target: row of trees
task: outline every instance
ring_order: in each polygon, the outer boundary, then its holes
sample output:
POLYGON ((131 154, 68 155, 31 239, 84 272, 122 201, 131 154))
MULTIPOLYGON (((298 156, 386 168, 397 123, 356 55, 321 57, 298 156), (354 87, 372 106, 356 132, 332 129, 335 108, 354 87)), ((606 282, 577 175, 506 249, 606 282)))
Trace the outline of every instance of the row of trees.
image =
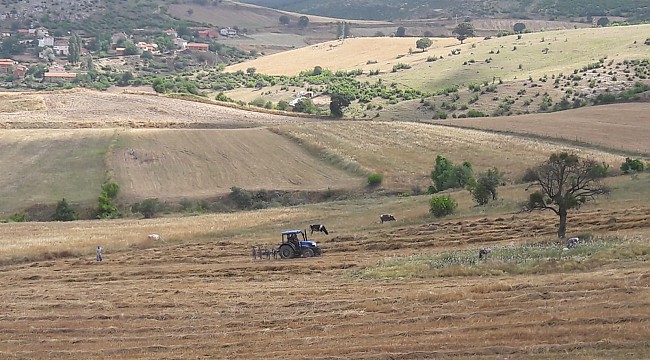
MULTIPOLYGON (((549 159, 528 170, 528 180, 530 184, 525 191, 532 190, 524 205, 524 209, 529 211, 538 210, 548 210, 553 212, 560 218, 557 233, 558 238, 565 238, 568 213, 571 209, 575 209, 598 196, 608 194, 611 190, 601 183, 601 179, 607 176, 608 166, 594 160, 581 158, 576 155, 565 152, 551 154, 549 159)), ((502 175, 495 167, 473 177, 471 164, 466 161, 459 165, 455 165, 444 157, 438 156, 436 160, 436 165, 431 175, 434 185, 429 192, 436 192, 452 188, 465 188, 469 190, 478 205, 484 205, 497 198, 496 188, 502 183, 502 175)), ((456 207, 456 203, 449 195, 433 196, 430 202, 430 212, 438 217, 451 214, 456 207)), ((643 163, 628 158, 621 168, 630 171, 643 171, 643 163)))
MULTIPOLYGON (((297 26, 300 28, 306 28, 309 24, 309 18, 306 16, 300 16, 298 20, 297 26)), ((279 18, 279 23, 283 25, 290 25, 291 21, 290 17, 286 15, 281 15, 279 18)))
POLYGON ((503 183, 503 174, 496 168, 491 168, 474 176, 472 166, 470 162, 466 161, 458 165, 453 164, 453 162, 440 155, 437 155, 435 166, 431 174, 431 178, 434 184, 427 192, 434 193, 449 189, 461 188, 465 188, 471 193, 473 198, 478 205, 486 205, 488 202, 497 198, 497 187, 503 183))

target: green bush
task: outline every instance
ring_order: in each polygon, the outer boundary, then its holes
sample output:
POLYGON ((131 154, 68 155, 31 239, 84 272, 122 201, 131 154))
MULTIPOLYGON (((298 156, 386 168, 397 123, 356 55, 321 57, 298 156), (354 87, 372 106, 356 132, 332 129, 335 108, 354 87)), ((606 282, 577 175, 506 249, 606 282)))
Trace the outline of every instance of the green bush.
POLYGON ((383 179, 383 175, 378 173, 373 173, 368 176, 367 181, 369 186, 376 186, 382 183, 383 179))
POLYGON ((430 201, 430 212, 436 217, 443 217, 452 214, 456 208, 457 204, 455 200, 448 195, 439 195, 437 196, 433 196, 430 201))
POLYGON ((503 175, 499 172, 497 168, 493 168, 478 174, 476 180, 469 185, 469 189, 475 202, 479 205, 486 205, 491 200, 495 200, 497 197, 497 188, 502 182, 503 175))
POLYGON ((632 159, 628 157, 627 156, 624 163, 622 163, 620 167, 621 171, 626 174, 632 172, 643 172, 644 168, 644 165, 642 161, 638 159, 632 159))
POLYGON ((157 198, 151 198, 143 201, 142 203, 134 205, 134 208, 146 218, 151 218, 155 217, 156 213, 162 209, 162 205, 157 198))
POLYGON ((75 211, 70 206, 64 197, 61 201, 57 202, 57 206, 54 214, 52 219, 55 221, 72 221, 77 219, 77 215, 75 211))
POLYGON ((98 199, 99 203, 97 209, 97 218, 102 219, 112 219, 121 217, 121 214, 114 203, 114 201, 117 197, 119 190, 119 186, 115 183, 107 183, 102 186, 102 190, 98 199))
POLYGON ((25 216, 24 214, 16 213, 12 215, 6 220, 9 222, 25 222, 26 220, 25 216))
POLYGON ((521 179, 521 182, 527 183, 536 181, 540 178, 535 168, 527 168, 523 175, 521 179))
POLYGON ((440 155, 437 155, 434 169, 431 173, 431 178, 437 191, 441 191, 452 188, 463 188, 473 182, 473 172, 471 163, 466 161, 461 165, 454 165, 451 161, 440 155))

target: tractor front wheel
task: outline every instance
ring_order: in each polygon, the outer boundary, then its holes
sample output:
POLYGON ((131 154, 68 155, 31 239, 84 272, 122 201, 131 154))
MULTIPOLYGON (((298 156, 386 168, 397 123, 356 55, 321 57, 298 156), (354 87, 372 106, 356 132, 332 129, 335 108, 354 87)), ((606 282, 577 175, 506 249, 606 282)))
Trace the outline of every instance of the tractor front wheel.
POLYGON ((280 256, 283 259, 290 259, 294 257, 294 251, 291 245, 285 244, 283 245, 281 245, 279 250, 280 256))
POLYGON ((306 248, 302 250, 302 256, 307 258, 308 257, 313 257, 314 255, 314 251, 310 248, 306 248))

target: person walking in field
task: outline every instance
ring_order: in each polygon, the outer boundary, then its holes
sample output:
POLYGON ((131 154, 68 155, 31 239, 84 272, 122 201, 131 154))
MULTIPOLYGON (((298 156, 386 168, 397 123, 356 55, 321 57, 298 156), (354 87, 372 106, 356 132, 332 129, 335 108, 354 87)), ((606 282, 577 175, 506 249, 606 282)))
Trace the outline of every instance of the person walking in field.
POLYGON ((98 262, 102 262, 103 260, 103 248, 99 245, 98 244, 96 251, 96 259, 98 262))

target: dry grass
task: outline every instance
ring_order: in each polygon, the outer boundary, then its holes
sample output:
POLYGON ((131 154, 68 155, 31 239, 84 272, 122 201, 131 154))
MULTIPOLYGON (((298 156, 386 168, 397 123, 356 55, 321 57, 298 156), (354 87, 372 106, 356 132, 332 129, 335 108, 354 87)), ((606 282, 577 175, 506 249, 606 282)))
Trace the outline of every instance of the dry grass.
MULTIPOLYGON (((255 67, 258 72, 275 75, 297 75, 300 71, 313 69, 315 65, 334 71, 341 70, 362 69, 367 72, 371 70, 379 69, 383 72, 389 72, 396 63, 410 63, 426 61, 427 57, 438 51, 450 51, 444 49, 459 42, 452 38, 439 38, 433 39, 433 44, 428 52, 415 51, 409 56, 409 49, 416 49, 415 44, 416 38, 378 37, 374 38, 355 38, 325 42, 307 47, 262 57, 254 60, 226 67, 226 71, 244 71, 250 67, 255 67), (373 64, 368 64, 368 61, 377 61, 373 64)), ((468 39, 468 44, 479 40, 476 39, 468 39)))
POLYGON ((45 130, 7 130, 0 132, 0 150, 4 155, 0 160, 3 171, 0 175, 0 213, 9 214, 37 204, 53 204, 65 197, 69 202, 94 205, 103 182, 109 179, 120 185, 120 198, 127 203, 147 198, 158 198, 162 201, 186 198, 210 198, 229 193, 232 186, 252 190, 317 191, 360 188, 365 180, 314 156, 291 140, 263 128, 251 129, 211 129, 199 130, 177 129, 67 129, 45 130))
POLYGON ((74 202, 97 198, 105 175, 104 156, 115 131, 107 129, 90 129, 85 131, 65 130, 8 130, 0 131, 0 166, 3 170, 0 174, 0 213, 19 210, 37 203, 54 203, 62 198, 74 202))
POLYGON ((128 198, 160 197, 164 198, 203 197, 229 193, 232 186, 253 190, 261 189, 276 190, 294 190, 315 191, 328 189, 357 188, 363 181, 313 158, 294 143, 265 129, 234 129, 230 130, 134 130, 119 133, 118 144, 113 150, 111 165, 115 179, 121 186, 122 194, 128 198))
POLYGON ((520 40, 515 36, 488 39, 478 38, 468 39, 462 46, 455 38, 432 38, 434 44, 425 52, 419 51, 414 44, 418 38, 378 37, 363 37, 331 41, 281 53, 275 54, 227 67, 227 71, 245 70, 254 66, 258 72, 277 75, 294 75, 304 70, 310 70, 317 66, 333 70, 343 70, 362 69, 366 72, 378 69, 382 72, 381 78, 389 83, 395 82, 422 90, 437 90, 451 84, 469 84, 474 82, 491 81, 495 77, 508 81, 561 73, 567 73, 605 57, 616 60, 644 58, 649 55, 647 47, 643 44, 650 25, 560 30, 526 34, 520 40), (393 64, 404 63, 412 65, 413 69, 390 73, 393 64), (429 56, 445 58, 434 62, 426 62, 429 56), (451 49, 461 49, 460 55, 450 55, 451 49), (478 62, 470 66, 462 64, 471 60, 478 62), (545 56, 541 50, 550 49, 545 56), (489 64, 482 62, 491 57, 489 64), (368 61, 378 61, 369 65, 368 61))
POLYGON ((588 150, 573 146, 547 143, 510 136, 471 130, 443 127, 414 123, 392 122, 346 122, 315 123, 296 125, 287 125, 280 127, 286 132, 305 143, 328 150, 374 171, 384 174, 384 187, 409 190, 412 185, 424 186, 430 184, 429 175, 434 166, 436 155, 442 155, 455 162, 470 161, 478 172, 496 165, 510 180, 517 180, 522 175, 525 169, 547 158, 550 153, 562 150, 568 150, 609 163, 616 167, 623 161, 622 157, 595 150, 588 150))
MULTIPOLYGON (((387 258, 417 254, 433 254, 450 249, 475 248, 484 244, 522 243, 553 235, 552 217, 529 214, 478 216, 434 221, 409 212, 413 207, 423 208, 426 196, 379 201, 371 199, 264 211, 142 221, 117 221, 41 224, 7 224, 0 237, 1 254, 35 254, 45 242, 48 252, 71 250, 63 259, 39 258, 32 262, 1 266, 3 281, 0 297, 4 307, 0 329, 1 355, 34 359, 61 357, 72 359, 108 356, 119 359, 207 357, 253 359, 264 358, 468 358, 477 359, 514 358, 553 359, 561 356, 580 359, 608 358, 615 359, 644 358, 648 357, 650 272, 647 262, 629 260, 613 266, 604 265, 591 270, 527 275, 475 276, 430 279, 358 280, 356 273, 387 258), (286 261, 253 261, 247 253, 253 243, 276 243, 278 231, 303 225, 316 218, 329 225, 332 235, 314 235, 326 252, 321 258, 286 261), (370 223, 370 213, 377 214, 383 207, 399 211, 397 224, 370 223), (99 241, 106 247, 105 261, 100 264, 93 261, 93 249, 99 241), (141 244, 150 232, 162 233, 165 244, 141 244), (286 343, 300 344, 300 352, 286 348, 286 343), (533 223, 542 226, 532 234, 533 223)), ((648 238, 650 208, 612 202, 588 207, 570 220, 572 230, 614 234, 622 228, 648 238), (617 217, 616 224, 606 223, 610 217, 617 217)), ((627 184, 632 182, 622 178, 613 180, 627 184)))
POLYGON ((6 96, 16 103, 29 104, 42 101, 44 107, 27 106, 11 113, 0 111, 0 129, 31 128, 235 128, 259 126, 261 124, 275 124, 290 121, 296 121, 296 117, 269 114, 216 105, 216 104, 187 101, 149 94, 117 93, 99 92, 84 90, 62 92, 44 93, 17 93, 6 96))
POLYGON ((561 73, 570 74, 573 70, 605 58, 609 61, 622 61, 626 59, 643 59, 650 56, 650 51, 644 42, 650 27, 646 25, 602 28, 574 29, 524 34, 521 39, 511 36, 486 40, 481 39, 475 43, 453 47, 461 50, 459 55, 450 56, 450 48, 433 48, 427 52, 432 56, 443 56, 445 59, 434 62, 426 62, 426 57, 411 62, 413 69, 382 75, 383 81, 394 82, 418 89, 433 91, 454 84, 467 86, 472 83, 490 82, 496 78, 507 82, 525 79, 529 77, 536 79, 545 75, 550 77, 561 73), (472 60, 477 62, 469 65, 462 65, 472 60))
POLYGON ((45 108, 45 105, 41 98, 37 97, 26 98, 12 95, 4 94, 0 94, 0 113, 10 113, 14 112, 27 110, 31 111, 36 110, 41 110, 45 108))
POLYGON ((438 121, 443 124, 470 128, 514 133, 527 135, 528 134, 592 144, 612 149, 642 154, 650 157, 650 115, 650 103, 637 103, 635 104, 621 104, 590 107, 548 114, 536 114, 507 117, 466 119, 438 121))

